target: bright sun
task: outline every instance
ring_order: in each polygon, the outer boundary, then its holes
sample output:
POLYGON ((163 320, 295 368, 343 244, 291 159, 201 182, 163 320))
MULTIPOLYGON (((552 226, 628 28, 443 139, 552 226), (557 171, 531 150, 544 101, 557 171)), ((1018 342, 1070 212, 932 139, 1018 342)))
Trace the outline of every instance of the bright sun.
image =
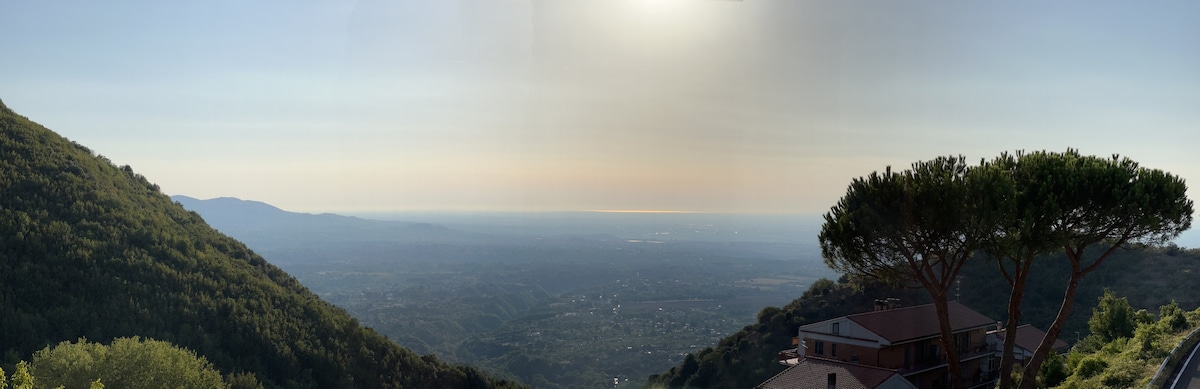
POLYGON ((651 12, 660 12, 669 11, 674 8, 678 8, 681 3, 688 1, 696 1, 694 0, 631 0, 636 7, 644 11, 651 12))

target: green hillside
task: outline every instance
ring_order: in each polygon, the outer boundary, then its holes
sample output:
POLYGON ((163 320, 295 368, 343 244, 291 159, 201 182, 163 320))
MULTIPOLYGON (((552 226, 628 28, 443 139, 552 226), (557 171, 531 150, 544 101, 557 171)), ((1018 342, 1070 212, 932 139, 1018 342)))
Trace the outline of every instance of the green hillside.
MULTIPOLYGON (((760 312, 757 322, 722 340, 718 344, 688 356, 685 362, 666 372, 649 377, 649 388, 746 388, 755 386, 783 369, 776 361, 776 353, 790 347, 790 341, 800 325, 853 313, 870 311, 875 298, 898 297, 905 306, 929 302, 928 294, 918 289, 894 289, 876 285, 857 285, 851 282, 834 283, 827 280, 815 284, 802 296, 782 308, 768 307, 760 312)), ((1186 311, 1200 306, 1200 293, 1195 276, 1200 273, 1200 249, 1184 250, 1172 246, 1167 248, 1127 249, 1118 251, 1092 274, 1081 281, 1074 308, 1061 338, 1070 343, 1089 335, 1088 320, 1106 286, 1117 296, 1127 297, 1134 309, 1144 309, 1153 312, 1174 300, 1186 311)), ((1035 261, 1023 306, 1023 322, 1043 328, 1048 327, 1059 307, 1068 272, 1066 260, 1055 255, 1035 261)), ((1008 287, 1004 280, 995 275, 995 261, 976 257, 961 272, 960 301, 987 316, 999 320, 1006 320, 1008 287)))
POLYGON ((140 336, 167 341, 196 351, 225 374, 251 373, 267 387, 457 388, 513 386, 488 377, 474 368, 451 366, 429 356, 422 357, 396 345, 304 288, 298 281, 267 262, 240 243, 211 229, 199 216, 174 203, 153 184, 127 166, 119 167, 83 146, 70 141, 17 114, 0 102, 0 350, 5 367, 48 345, 82 337, 104 342, 117 337, 140 336))

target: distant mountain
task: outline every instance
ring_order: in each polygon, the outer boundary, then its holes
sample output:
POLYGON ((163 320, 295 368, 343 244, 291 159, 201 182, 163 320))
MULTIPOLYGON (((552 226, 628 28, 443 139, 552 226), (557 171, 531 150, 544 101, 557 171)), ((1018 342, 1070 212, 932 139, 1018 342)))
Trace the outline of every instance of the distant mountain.
POLYGON ((178 195, 170 196, 172 200, 181 204, 187 209, 201 213, 209 224, 215 228, 234 227, 259 224, 266 220, 277 222, 303 222, 314 218, 332 221, 347 218, 329 214, 317 215, 289 212, 263 202, 245 200, 229 197, 223 197, 206 200, 201 200, 186 196, 178 195))
POLYGON ((201 200, 186 196, 177 195, 170 198, 187 209, 198 213, 214 228, 238 238, 255 247, 271 248, 285 241, 288 246, 311 243, 381 241, 409 243, 456 242, 479 239, 479 236, 431 224, 373 220, 327 213, 313 214, 286 211, 266 203, 227 197, 201 200))
POLYGON ((541 230, 522 225, 498 225, 470 232, 437 224, 401 221, 375 220, 332 214, 312 214, 286 211, 266 203, 228 197, 200 200, 186 196, 172 196, 173 200, 187 209, 197 213, 213 227, 241 241, 276 265, 295 272, 304 269, 296 266, 339 264, 438 262, 494 262, 536 260, 544 256, 532 254, 525 249, 532 247, 548 250, 577 252, 626 240, 608 234, 576 231, 561 228, 541 230))
MULTIPOLYGON (((83 337, 103 342, 119 337, 137 335, 167 341, 196 351, 226 374, 250 374, 267 388, 480 388, 513 386, 488 377, 474 368, 448 365, 430 356, 421 357, 396 345, 307 290, 298 281, 231 238, 220 233, 160 192, 159 188, 128 166, 119 167, 83 146, 70 141, 17 114, 0 102, 0 350, 4 364, 11 364, 48 345, 83 337)), ((254 213, 276 214, 271 206, 247 205, 254 213)))

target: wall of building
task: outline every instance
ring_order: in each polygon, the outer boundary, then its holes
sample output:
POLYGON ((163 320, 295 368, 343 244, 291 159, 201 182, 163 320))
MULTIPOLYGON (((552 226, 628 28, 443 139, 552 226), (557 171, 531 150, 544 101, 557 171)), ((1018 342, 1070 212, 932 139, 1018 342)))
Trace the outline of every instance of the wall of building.
POLYGON ((827 340, 823 341, 823 354, 815 354, 817 340, 811 339, 806 339, 806 343, 808 347, 806 355, 838 360, 845 362, 853 362, 866 365, 875 366, 878 364, 876 348, 836 342, 827 340), (833 351, 833 344, 837 345, 836 356, 833 351))

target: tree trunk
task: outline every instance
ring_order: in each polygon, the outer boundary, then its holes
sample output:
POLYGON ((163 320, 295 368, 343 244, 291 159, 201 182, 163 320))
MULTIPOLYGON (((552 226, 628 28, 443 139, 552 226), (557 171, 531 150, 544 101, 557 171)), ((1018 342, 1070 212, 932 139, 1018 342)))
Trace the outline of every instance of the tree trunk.
POLYGON ((1033 257, 1031 254, 1023 262, 1014 266, 1008 310, 1008 318, 1004 333, 1004 340, 1000 365, 998 388, 1007 389, 1012 387, 1012 379, 1011 374, 1015 363, 1013 353, 1021 312, 1021 306, 1026 283, 1033 257))
POLYGON ((950 388, 959 389, 965 388, 965 383, 962 375, 957 344, 954 337, 948 315, 948 302, 944 293, 940 296, 935 296, 934 301, 935 308, 941 330, 940 336, 945 356, 946 356, 950 375, 950 388))
POLYGON ((1080 280, 1087 274, 1096 269, 1107 258, 1129 239, 1128 234, 1119 239, 1086 268, 1082 268, 1082 260, 1087 243, 1074 248, 1069 246, 1065 247, 1066 254, 1072 266, 1071 277, 1061 307, 1054 321, 1026 366, 1022 378, 1020 389, 1033 389, 1036 382, 1036 378, 1041 365, 1051 350, 1053 344, 1058 338, 1073 307, 1074 299, 1080 280))
POLYGON ((1041 366, 1051 349, 1053 344, 1057 339, 1073 307, 1074 299, 1080 280, 1086 273, 1081 270, 1079 257, 1069 255, 1072 263, 1072 269, 1070 281, 1064 295, 1063 301, 1059 311, 1052 325, 1048 328, 1044 337, 1023 372, 1020 389, 1035 389, 1037 376, 1041 366))

